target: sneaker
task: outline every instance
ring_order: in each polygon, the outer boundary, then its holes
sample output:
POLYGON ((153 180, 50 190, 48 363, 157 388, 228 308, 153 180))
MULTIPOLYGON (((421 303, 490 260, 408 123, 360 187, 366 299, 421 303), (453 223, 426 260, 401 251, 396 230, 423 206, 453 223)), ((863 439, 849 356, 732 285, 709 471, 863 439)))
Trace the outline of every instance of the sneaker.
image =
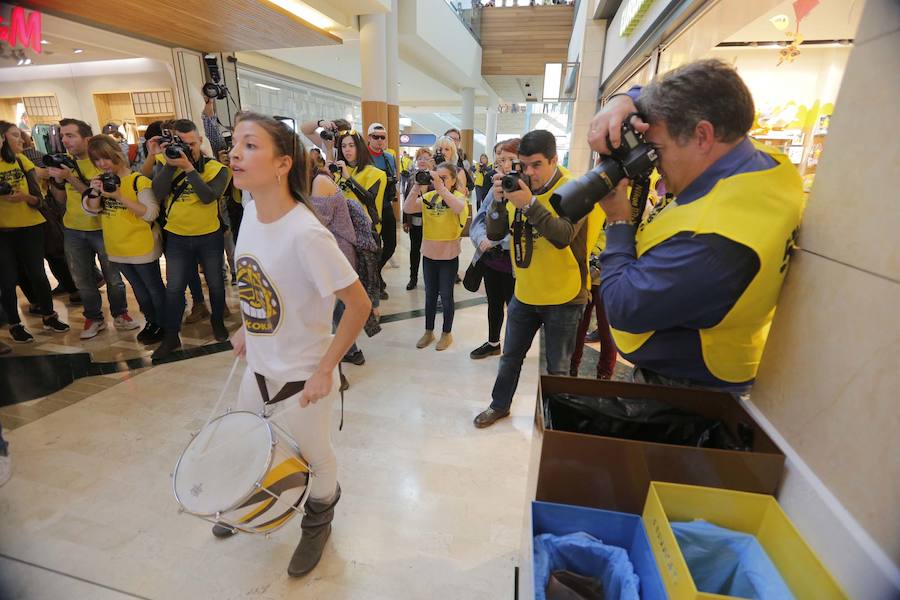
POLYGON ((0 486, 2 486, 10 480, 12 472, 11 461, 11 457, 7 454, 5 455, 0 455, 0 486))
POLYGON ((184 320, 184 324, 194 324, 210 317, 210 313, 205 303, 193 304, 190 312, 184 320))
POLYGON ((70 326, 64 322, 60 321, 56 315, 55 315, 42 319, 43 329, 52 331, 56 333, 63 333, 70 330, 70 326))
POLYGON ((388 300, 389 298, 389 296, 385 289, 380 292, 380 300, 388 300))
POLYGON ((176 334, 174 335, 165 337, 159 347, 155 350, 151 356, 152 361, 159 361, 169 357, 173 352, 181 347, 180 337, 176 334))
POLYGON ((228 538, 238 533, 238 532, 235 528, 225 524, 221 523, 215 523, 212 528, 212 532, 215 537, 220 538, 228 538))
POLYGON ((495 345, 487 342, 474 350, 470 353, 470 358, 476 360, 501 354, 501 347, 499 342, 495 345))
POLYGON ((0 342, 0 356, 11 353, 12 352, 12 348, 8 345, 2 342, 0 342))
POLYGON ((138 322, 134 321, 127 312, 125 312, 114 318, 114 325, 117 330, 128 331, 138 329, 141 327, 138 322))
POLYGON ((592 343, 597 343, 601 341, 600 334, 599 330, 595 329, 587 334, 585 337, 585 342, 592 343))
POLYGON ((34 338, 25 328, 22 324, 16 324, 9 327, 9 331, 11 339, 14 341, 21 344, 34 342, 34 338))
POLYGON ((476 428, 485 428, 490 426, 500 419, 509 416, 509 411, 500 412, 490 407, 476 416, 473 422, 476 428))
POLYGON ((451 333, 447 332, 443 332, 439 340, 436 345, 436 351, 441 351, 445 350, 451 346, 453 339, 451 333))
POLYGON ((159 343, 165 338, 164 331, 159 325, 151 324, 152 329, 145 333, 144 337, 141 342, 146 345, 151 345, 159 343))
POLYGON ((406 286, 406 291, 410 291, 416 288, 417 286, 417 280, 415 279, 410 279, 407 285, 406 286))
POLYGON ((81 296, 79 292, 75 292, 69 295, 69 304, 74 305, 82 305, 82 300, 81 296))
POLYGON ((146 339, 149 334, 152 333, 157 326, 152 323, 148 321, 145 324, 145 325, 141 331, 137 334, 136 339, 139 342, 147 344, 146 339))
POLYGON ((416 348, 421 349, 427 347, 433 340, 434 342, 435 337, 432 331, 426 331, 416 343, 416 348))
POLYGON ((358 349, 354 352, 349 352, 342 358, 342 362, 349 363, 359 366, 364 365, 366 361, 362 350, 358 349))
POLYGON ((217 342, 226 342, 229 338, 229 333, 223 322, 220 320, 211 320, 211 324, 213 332, 214 337, 217 342))
POLYGON ((100 331, 105 330, 107 326, 104 320, 85 319, 84 324, 84 331, 79 335, 80 339, 85 340, 93 338, 98 335, 100 331))

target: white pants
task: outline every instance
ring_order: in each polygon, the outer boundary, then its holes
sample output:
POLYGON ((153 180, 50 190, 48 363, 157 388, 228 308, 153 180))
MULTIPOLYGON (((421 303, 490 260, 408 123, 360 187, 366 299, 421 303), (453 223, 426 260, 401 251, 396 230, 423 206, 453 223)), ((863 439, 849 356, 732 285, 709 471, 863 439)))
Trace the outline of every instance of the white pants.
MULTIPOLYGON (((331 394, 305 407, 299 405, 299 393, 273 405, 266 406, 261 395, 255 374, 249 366, 245 371, 240 387, 236 410, 249 411, 259 414, 264 413, 267 418, 276 412, 274 421, 287 430, 300 448, 301 453, 315 476, 311 478, 310 489, 310 498, 317 500, 329 500, 335 495, 337 479, 337 462, 331 440, 331 417, 333 400, 339 393, 340 382, 335 374, 331 394)), ((267 386, 270 398, 274 398, 285 383, 267 380, 267 386)))

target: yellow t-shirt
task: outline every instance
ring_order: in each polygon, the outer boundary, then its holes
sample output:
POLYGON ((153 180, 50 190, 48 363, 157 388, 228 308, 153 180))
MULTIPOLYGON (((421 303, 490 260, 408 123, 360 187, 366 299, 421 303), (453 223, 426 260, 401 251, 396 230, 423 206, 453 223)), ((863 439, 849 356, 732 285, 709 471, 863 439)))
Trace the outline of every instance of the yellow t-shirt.
MULTIPOLYGON (((100 218, 87 215, 82 208, 82 193, 73 188, 70 184, 66 182, 66 208, 63 223, 66 228, 83 231, 96 231, 102 229, 100 218)), ((77 159, 77 163, 83 180, 88 183, 102 172, 88 159, 77 159)))
MULTIPOLYGON (((20 228, 34 226, 42 223, 46 220, 36 207, 31 206, 24 202, 13 202, 4 200, 5 196, 0 196, 0 228, 20 228)), ((17 154, 17 161, 10 163, 0 160, 0 181, 7 183, 13 188, 13 193, 29 193, 28 184, 26 174, 34 169, 33 163, 23 154, 17 154)))
POLYGON ((456 215, 436 190, 424 194, 422 201, 423 239, 435 241, 453 241, 459 239, 468 216, 468 205, 465 194, 455 190, 454 195, 465 202, 462 211, 456 215))
MULTIPOLYGON (((197 236, 211 233, 219 229, 220 225, 219 219, 218 202, 203 203, 194 191, 189 183, 177 199, 173 198, 174 190, 181 186, 173 183, 173 189, 161 210, 168 211, 165 228, 169 232, 184 236, 197 236)), ((201 179, 207 183, 213 180, 222 169, 229 169, 214 159, 206 159, 203 171, 200 174, 201 179)), ((179 168, 174 177, 176 181, 184 172, 179 168)))
MULTIPOLYGON (((110 257, 138 257, 150 255, 153 251, 156 240, 152 228, 152 224, 139 217, 113 198, 101 196, 101 217, 104 242, 107 253, 110 257)), ((138 173, 133 173, 121 179, 120 190, 122 195, 132 202, 138 202, 138 195, 141 191, 151 188, 152 183, 150 179, 138 173)))

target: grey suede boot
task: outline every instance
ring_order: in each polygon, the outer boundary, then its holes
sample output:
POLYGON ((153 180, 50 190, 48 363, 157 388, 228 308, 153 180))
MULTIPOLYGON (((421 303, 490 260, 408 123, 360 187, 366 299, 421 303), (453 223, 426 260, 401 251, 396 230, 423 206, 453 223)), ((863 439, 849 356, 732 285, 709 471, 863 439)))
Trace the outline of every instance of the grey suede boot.
POLYGON ((318 501, 310 499, 306 502, 304 515, 301 522, 302 536, 300 541, 292 556, 288 569, 288 574, 293 577, 299 577, 307 574, 314 569, 321 557, 332 528, 331 523, 334 516, 334 509, 341 496, 341 490, 338 484, 335 494, 330 501, 318 501))

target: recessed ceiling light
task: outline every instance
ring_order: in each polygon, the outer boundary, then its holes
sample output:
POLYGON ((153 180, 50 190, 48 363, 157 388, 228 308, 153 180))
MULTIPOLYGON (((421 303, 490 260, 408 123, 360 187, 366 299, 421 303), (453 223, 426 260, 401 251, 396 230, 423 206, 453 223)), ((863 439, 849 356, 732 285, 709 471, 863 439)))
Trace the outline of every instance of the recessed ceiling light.
POLYGON ((83 49, 77 48, 73 50, 73 53, 78 54, 83 53, 84 51, 83 49))

